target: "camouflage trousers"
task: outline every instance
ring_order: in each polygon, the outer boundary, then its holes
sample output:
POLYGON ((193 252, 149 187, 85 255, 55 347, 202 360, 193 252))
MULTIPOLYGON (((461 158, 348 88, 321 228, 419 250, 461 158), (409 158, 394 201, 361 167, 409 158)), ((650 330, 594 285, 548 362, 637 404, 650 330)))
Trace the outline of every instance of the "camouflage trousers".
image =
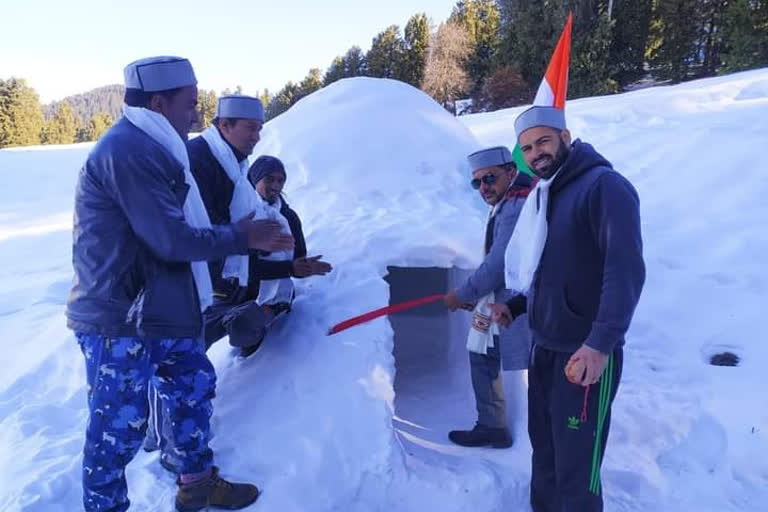
POLYGON ((210 420, 216 380, 214 368, 205 354, 204 345, 201 340, 190 338, 168 339, 113 338, 78 333, 77 338, 85 358, 87 375, 89 416, 84 450, 83 469, 84 507, 87 512, 123 512, 129 508, 125 468, 141 447, 147 426, 148 409, 147 396, 149 383, 153 384, 162 400, 165 416, 169 418, 173 437, 173 452, 180 462, 182 473, 197 473, 205 471, 212 466, 212 453, 208 446, 210 420))

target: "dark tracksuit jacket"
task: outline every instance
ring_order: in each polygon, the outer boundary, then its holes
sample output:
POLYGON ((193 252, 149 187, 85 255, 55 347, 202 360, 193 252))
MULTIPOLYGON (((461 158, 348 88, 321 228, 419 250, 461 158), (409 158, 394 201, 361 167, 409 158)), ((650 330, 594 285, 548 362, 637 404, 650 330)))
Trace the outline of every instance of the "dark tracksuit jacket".
POLYGON ((638 196, 633 186, 588 144, 577 140, 550 189, 547 241, 527 301, 527 307, 534 345, 529 381, 529 431, 534 449, 531 500, 534 511, 602 511, 600 468, 610 425, 610 409, 621 375, 625 337, 645 280, 638 196), (567 380, 564 371, 569 358, 583 344, 610 356, 607 367, 598 383, 586 389, 567 380))

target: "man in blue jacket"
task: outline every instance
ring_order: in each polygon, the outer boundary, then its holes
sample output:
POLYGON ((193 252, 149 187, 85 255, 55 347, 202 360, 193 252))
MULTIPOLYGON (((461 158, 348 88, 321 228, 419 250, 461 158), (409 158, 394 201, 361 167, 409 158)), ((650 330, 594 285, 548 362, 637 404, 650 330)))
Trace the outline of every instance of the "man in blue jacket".
POLYGON ((76 189, 73 246, 74 281, 67 307, 68 326, 74 330, 86 361, 89 415, 83 461, 84 508, 88 512, 122 512, 129 508, 125 468, 142 444, 147 422, 147 387, 151 381, 163 397, 167 415, 172 420, 175 452, 181 463, 175 507, 181 511, 196 511, 210 506, 241 509, 256 500, 260 491, 251 484, 232 484, 220 478, 208 446, 210 418, 215 387, 215 374, 201 340, 203 326, 202 313, 212 302, 212 289, 206 261, 234 254, 246 254, 249 249, 282 250, 292 247, 292 237, 281 234, 276 223, 252 221, 249 216, 227 225, 211 226, 191 173, 184 141, 196 116, 197 91, 195 74, 188 60, 175 57, 155 57, 134 62, 125 67, 125 115, 104 135, 90 153, 80 173, 76 189))
MULTIPOLYGON (((592 512, 603 510, 600 470, 610 425, 611 408, 621 376, 625 338, 645 280, 638 196, 633 186, 588 144, 579 140, 571 142, 563 110, 535 106, 519 115, 515 123, 518 140, 527 163, 541 179, 526 203, 517 226, 521 238, 512 237, 507 252, 505 273, 508 288, 528 292, 527 309, 535 347, 529 371, 529 433, 533 449, 531 491, 531 502, 534 512, 592 512)), ((525 306, 519 302, 503 313, 517 313, 525 306)))
POLYGON ((521 209, 532 184, 530 177, 517 171, 512 155, 508 148, 501 146, 477 151, 468 157, 473 179, 471 183, 491 209, 485 232, 483 264, 457 289, 448 293, 443 301, 452 312, 462 307, 473 310, 473 320, 468 339, 471 378, 476 401, 477 421, 472 430, 454 430, 449 433, 449 439, 456 444, 469 447, 490 446, 497 448, 507 448, 514 442, 509 429, 502 383, 502 370, 521 370, 527 368, 530 351, 530 335, 525 322, 521 320, 500 331, 490 324, 490 312, 487 304, 509 299, 504 283, 504 251, 515 228, 521 209))

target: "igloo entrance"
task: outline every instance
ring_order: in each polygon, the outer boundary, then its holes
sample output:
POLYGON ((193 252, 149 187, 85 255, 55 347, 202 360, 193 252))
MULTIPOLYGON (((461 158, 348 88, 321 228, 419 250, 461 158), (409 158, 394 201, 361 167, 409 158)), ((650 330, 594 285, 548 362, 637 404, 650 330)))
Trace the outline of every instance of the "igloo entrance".
MULTIPOLYGON (((476 417, 466 347, 466 337, 471 318, 468 312, 449 313, 442 301, 389 316, 394 330, 394 354, 396 371, 394 385, 395 395, 393 424, 402 439, 413 441, 421 445, 425 443, 448 443, 447 432, 455 428, 470 428, 476 417)), ((428 268, 390 267, 386 279, 390 286, 390 300, 391 304, 438 293, 442 293, 457 286, 470 272, 455 268, 428 268)))

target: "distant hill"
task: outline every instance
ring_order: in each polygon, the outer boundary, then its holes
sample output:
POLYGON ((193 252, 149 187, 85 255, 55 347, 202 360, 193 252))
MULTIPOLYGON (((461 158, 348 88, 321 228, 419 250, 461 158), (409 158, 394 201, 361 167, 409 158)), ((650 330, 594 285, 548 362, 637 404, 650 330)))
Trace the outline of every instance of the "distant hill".
MULTIPOLYGON (((62 100, 68 102, 71 106, 75 115, 84 123, 90 120, 92 116, 101 112, 105 112, 111 115, 114 120, 120 116, 124 93, 124 85, 116 84, 97 88, 87 92, 67 97, 62 100)), ((59 102, 53 102, 43 107, 46 119, 50 119, 54 114, 56 106, 59 102)))

